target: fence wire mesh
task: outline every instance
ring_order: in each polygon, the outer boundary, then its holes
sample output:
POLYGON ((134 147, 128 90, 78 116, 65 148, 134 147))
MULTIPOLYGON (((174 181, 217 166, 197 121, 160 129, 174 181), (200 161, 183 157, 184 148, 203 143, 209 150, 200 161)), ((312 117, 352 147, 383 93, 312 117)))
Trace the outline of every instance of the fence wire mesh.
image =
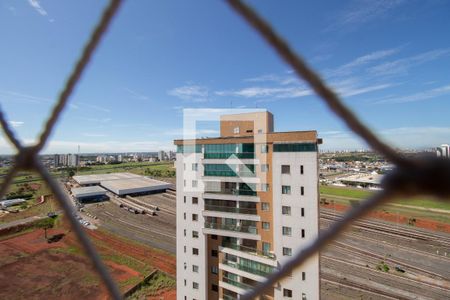
MULTIPOLYGON (((333 240, 353 221, 363 216, 375 207, 396 197, 403 196, 410 197, 418 195, 430 195, 447 202, 450 197, 450 160, 430 157, 413 159, 404 157, 382 141, 351 112, 343 103, 339 97, 307 64, 299 55, 295 53, 274 29, 248 5, 239 0, 226 0, 230 7, 249 24, 286 63, 292 67, 300 80, 305 80, 335 114, 356 134, 360 136, 372 149, 383 155, 390 161, 396 165, 395 169, 385 176, 382 182, 383 190, 374 195, 346 213, 342 219, 324 232, 309 244, 297 251, 293 257, 275 272, 268 276, 265 281, 246 293, 241 299, 247 300, 257 298, 283 278, 289 275, 307 259, 333 240)), ((113 19, 116 15, 123 0, 111 0, 100 18, 84 48, 81 55, 60 94, 52 111, 36 144, 32 146, 24 146, 16 137, 0 107, 0 122, 4 133, 8 141, 13 145, 16 150, 13 166, 6 175, 0 188, 0 200, 4 197, 15 175, 21 170, 36 171, 47 184, 62 208, 83 248, 102 280, 113 300, 122 298, 118 288, 85 232, 74 216, 74 210, 66 194, 40 161, 38 155, 46 143, 70 97, 113 19)))

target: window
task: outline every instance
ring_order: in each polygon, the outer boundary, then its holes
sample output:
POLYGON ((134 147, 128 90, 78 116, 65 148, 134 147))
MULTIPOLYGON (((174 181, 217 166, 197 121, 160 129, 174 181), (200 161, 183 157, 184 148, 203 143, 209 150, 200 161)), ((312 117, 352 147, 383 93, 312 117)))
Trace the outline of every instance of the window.
POLYGON ((265 145, 261 145, 261 153, 268 153, 268 145, 264 144, 265 145))
POLYGON ((186 196, 184 196, 184 203, 186 203, 186 196))
POLYGON ((187 164, 183 163, 183 169, 186 170, 186 165, 187 164))
POLYGON ((301 208, 301 216, 304 217, 305 213, 304 208, 301 208))
POLYGON ((291 248, 283 247, 282 252, 283 250, 283 256, 292 256, 292 250, 291 248))
POLYGON ((269 230, 270 228, 270 223, 268 222, 262 222, 262 228, 265 230, 269 230))
POLYGON ((216 235, 211 235, 211 239, 216 240, 218 239, 218 236, 216 235))
POLYGON ((211 250, 211 256, 214 257, 218 257, 218 251, 216 250, 211 250))
POLYGON ((184 180, 184 187, 186 187, 186 180, 184 180))
POLYGON ((300 167, 300 174, 302 174, 303 176, 304 172, 304 167, 302 164, 300 167))
POLYGON ((246 133, 253 133, 253 130, 246 130, 246 133))
POLYGON ((263 130, 262 129, 258 129, 257 133, 258 131, 258 134, 262 134, 263 132, 263 130))
POLYGON ((288 165, 282 165, 281 168, 281 173, 284 174, 290 174, 290 166, 288 165))
POLYGON ((192 221, 198 221, 198 214, 192 214, 192 221))
POLYGON ((183 213, 183 217, 185 221, 186 219, 186 213, 183 213))
POLYGON ((198 184, 197 180, 192 180, 192 187, 195 188, 199 185, 198 184))
POLYGON ((302 272, 302 280, 305 281, 306 279, 306 273, 304 272, 302 272))
POLYGON ((262 164, 261 167, 261 172, 268 172, 269 166, 268 164, 262 164))
POLYGON ((184 253, 186 253, 186 246, 184 246, 184 253))
POLYGON ((192 166, 192 171, 198 171, 198 164, 197 163, 193 163, 192 166))
POLYGON ((193 282, 193 289, 199 289, 199 284, 197 282, 193 282))
POLYGON ((184 236, 186 236, 186 229, 184 229, 184 236))
POLYGON ((305 187, 301 186, 301 192, 300 190, 302 196, 303 194, 304 196, 304 188, 305 187))
POLYGON ((199 269, 200 268, 196 265, 192 265, 192 271, 196 273, 198 273, 199 269))
POLYGON ((292 298, 292 290, 287 289, 283 289, 283 297, 292 298))
POLYGON ((282 189, 282 194, 289 194, 287 195, 291 194, 291 186, 284 186, 283 184, 282 189))
POLYGON ((263 242, 262 245, 262 249, 263 253, 268 254, 270 251, 271 244, 267 242, 263 242))
POLYGON ((306 299, 306 294, 304 293, 302 293, 302 300, 306 300, 307 298, 306 299))
POLYGON ((214 274, 218 274, 218 267, 216 266, 212 266, 211 269, 211 273, 214 274))
POLYGON ((265 192, 269 191, 269 184, 261 184, 261 191, 265 192))
POLYGON ((198 238, 199 236, 199 235, 198 231, 192 231, 192 237, 194 238, 198 238))
POLYGON ((285 215, 291 215, 291 207, 289 206, 282 206, 282 214, 285 215))
POLYGON ((269 211, 270 207, 270 204, 266 202, 262 202, 261 205, 261 210, 264 211, 269 211))
POLYGON ((235 127, 233 130, 234 134, 239 134, 240 130, 239 127, 235 127))
POLYGON ((218 292, 218 285, 214 284, 212 284, 211 290, 217 292, 218 292))
POLYGON ((305 231, 303 228, 301 231, 301 237, 304 238, 305 238, 305 231))
POLYGON ((192 204, 198 204, 198 198, 196 197, 192 197, 192 204))
POLYGON ((187 268, 187 264, 188 263, 184 262, 184 267, 185 271, 187 268))
POLYGON ((185 287, 187 284, 187 280, 185 278, 184 283, 185 287))
POLYGON ((287 227, 283 226, 282 229, 282 234, 285 236, 291 236, 292 232, 292 228, 291 227, 287 227))
POLYGON ((199 255, 199 251, 198 248, 192 248, 192 254, 195 255, 199 255))

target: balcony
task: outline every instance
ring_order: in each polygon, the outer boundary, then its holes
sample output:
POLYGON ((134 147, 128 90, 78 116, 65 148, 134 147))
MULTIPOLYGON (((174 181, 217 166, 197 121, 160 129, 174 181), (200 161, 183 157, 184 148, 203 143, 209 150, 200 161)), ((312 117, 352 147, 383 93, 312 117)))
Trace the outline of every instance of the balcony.
POLYGON ((253 234, 258 234, 258 232, 257 228, 253 226, 249 226, 241 225, 242 226, 234 225, 229 225, 225 224, 213 223, 205 222, 204 224, 205 228, 221 230, 239 232, 253 234))
MULTIPOLYGON (((228 266, 234 269, 241 270, 241 271, 255 275, 256 275, 261 278, 256 279, 255 277, 254 280, 262 281, 260 280, 262 277, 262 280, 272 273, 274 269, 274 267, 259 263, 255 262, 253 262, 253 266, 246 265, 236 262, 224 258, 221 262, 223 265, 228 266)), ((248 276, 243 276, 246 277, 248 276)))
POLYGON ((205 193, 216 194, 230 195, 241 196, 257 196, 257 192, 252 190, 241 190, 233 189, 231 190, 212 191, 205 191, 205 193))
POLYGON ((225 300, 237 300, 237 298, 235 298, 235 297, 224 294, 222 299, 225 300))
POLYGON ((255 153, 251 152, 245 152, 241 153, 204 153, 204 159, 227 159, 231 158, 248 159, 254 159, 255 157, 255 153))
POLYGON ((227 277, 222 277, 222 281, 229 284, 237 287, 241 289, 246 290, 253 289, 254 287, 254 286, 240 282, 237 281, 227 277))
POLYGON ((256 208, 241 208, 225 206, 211 205, 206 204, 205 206, 205 210, 208 211, 226 212, 230 213, 247 214, 255 215, 258 213, 257 212, 256 208))
POLYGON ((243 171, 237 172, 230 170, 225 170, 227 171, 221 170, 223 171, 217 170, 205 170, 204 172, 204 176, 223 177, 254 177, 256 176, 255 173, 254 173, 250 171, 243 171))
MULTIPOLYGON (((254 248, 249 247, 241 245, 229 243, 223 243, 223 248, 228 248, 242 252, 252 255, 260 257, 265 259, 269 259, 273 261, 277 260, 276 259, 276 255, 272 253, 261 251, 254 248)), ((224 252, 227 253, 226 249, 224 249, 224 252)), ((228 253, 230 254, 235 254, 233 253, 228 253)))

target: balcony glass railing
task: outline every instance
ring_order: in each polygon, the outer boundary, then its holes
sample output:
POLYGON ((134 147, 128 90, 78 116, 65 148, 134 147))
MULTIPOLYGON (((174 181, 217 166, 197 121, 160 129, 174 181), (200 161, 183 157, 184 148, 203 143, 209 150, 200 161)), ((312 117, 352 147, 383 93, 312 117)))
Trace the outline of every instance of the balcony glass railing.
POLYGON ((204 153, 204 158, 207 159, 227 159, 231 157, 233 157, 241 159, 254 159, 255 157, 255 153, 251 152, 245 152, 241 153, 204 153))
POLYGON ((222 280, 224 282, 240 288, 246 290, 255 288, 254 287, 254 286, 240 282, 234 280, 227 277, 223 277, 222 280))
POLYGON ((224 206, 210 205, 205 205, 205 210, 210 211, 228 212, 232 213, 247 214, 255 215, 257 214, 257 210, 254 208, 240 208, 224 206))
POLYGON ((254 173, 250 171, 245 171, 237 172, 230 170, 205 170, 204 172, 204 176, 209 176, 228 177, 254 177, 256 176, 255 173, 254 173))
POLYGON ((205 193, 220 194, 230 195, 234 195, 239 196, 239 195, 246 196, 257 196, 257 192, 252 190, 238 190, 232 189, 234 190, 230 190, 212 191, 205 191, 205 193))
POLYGON ((272 273, 274 268, 270 266, 262 264, 256 262, 252 262, 252 265, 244 265, 237 262, 231 261, 223 258, 222 263, 224 264, 239 270, 260 276, 265 277, 271 273, 272 273))
POLYGON ((239 232, 246 233, 254 234, 258 234, 257 228, 253 226, 239 225, 241 226, 235 225, 229 225, 225 224, 213 223, 205 222, 204 226, 206 227, 204 228, 223 230, 239 232))
POLYGON ((237 300, 237 298, 229 295, 224 294, 223 297, 224 300, 237 300))
POLYGON ((273 260, 277 259, 276 258, 275 254, 258 250, 253 248, 241 245, 234 244, 230 243, 225 243, 224 242, 223 247, 232 249, 248 253, 254 255, 259 256, 273 260))

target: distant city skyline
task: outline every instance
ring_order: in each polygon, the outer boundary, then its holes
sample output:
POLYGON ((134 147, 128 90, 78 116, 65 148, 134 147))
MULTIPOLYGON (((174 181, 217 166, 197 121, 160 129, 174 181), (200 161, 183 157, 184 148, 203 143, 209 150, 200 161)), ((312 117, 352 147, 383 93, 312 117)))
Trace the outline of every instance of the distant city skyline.
MULTIPOLYGON (((199 1, 186 3, 181 1, 130 1, 125 3, 86 72, 43 153, 78 153, 79 144, 83 153, 174 151, 173 139, 182 138, 183 108, 207 108, 214 110, 230 108, 266 108, 278 116, 275 131, 316 130, 324 142, 320 150, 354 150, 367 148, 321 102, 304 83, 296 78, 292 72, 250 28, 221 1, 199 1)), ((249 1, 337 91, 345 101, 364 121, 387 141, 400 148, 428 148, 450 143, 450 128, 447 115, 450 109, 450 41, 444 37, 450 30, 449 1, 424 2, 399 0, 370 2, 352 0, 326 3, 299 3, 290 0, 282 3, 249 1)), ((40 131, 61 88, 107 1, 90 1, 62 2, 4 0, 0 6, 0 33, 5 47, 0 48, 0 103, 18 137, 31 144, 40 131)), ((218 136, 218 123, 199 126, 199 136, 218 136)), ((2 135, 0 139, 0 154, 12 154, 12 149, 2 135)))

